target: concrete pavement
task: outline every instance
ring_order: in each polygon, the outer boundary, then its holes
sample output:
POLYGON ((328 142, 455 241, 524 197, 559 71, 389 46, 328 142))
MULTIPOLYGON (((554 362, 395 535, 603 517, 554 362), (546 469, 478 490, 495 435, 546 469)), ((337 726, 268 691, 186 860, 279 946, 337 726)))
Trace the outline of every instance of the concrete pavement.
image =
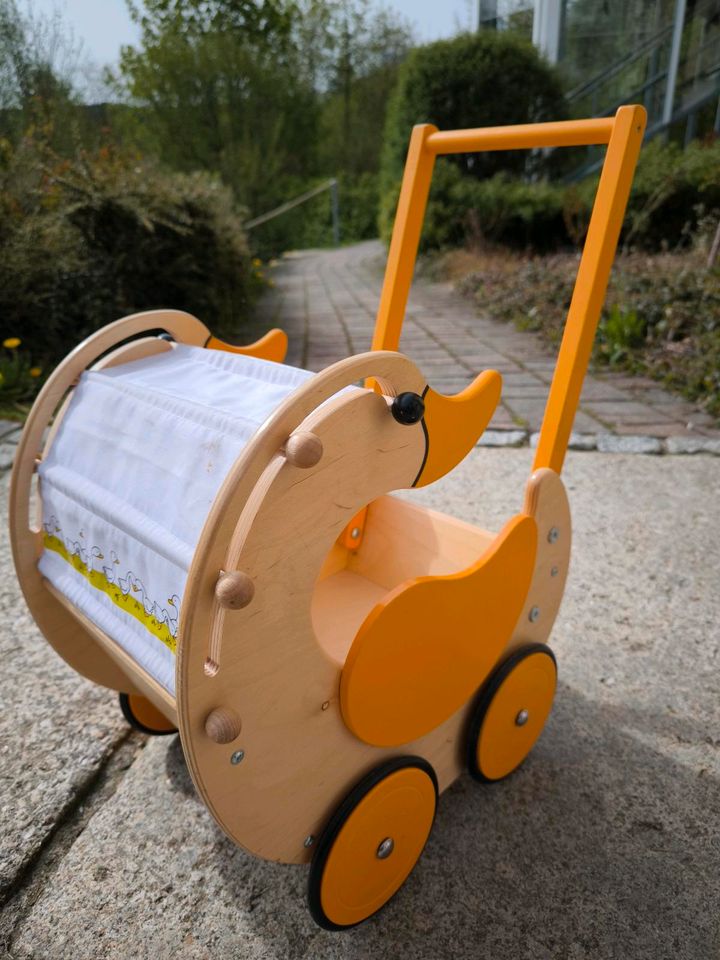
MULTIPOLYGON (((148 741, 127 729, 113 693, 94 687, 71 672, 47 646, 24 607, 10 562, 7 538, 0 540, 0 905, 0 955, 26 960, 253 958, 378 960, 399 956, 422 960, 555 960, 717 960, 720 956, 720 509, 720 459, 720 440, 702 413, 644 381, 590 377, 584 393, 575 446, 599 452, 570 452, 565 472, 574 518, 573 559, 566 597, 551 641, 559 657, 560 683, 555 709, 534 754, 512 778, 487 790, 463 778, 442 796, 434 831, 420 864, 396 898, 377 919, 342 936, 315 928, 304 907, 306 869, 262 863, 240 852, 220 833, 193 791, 177 737, 148 741), (618 455, 617 450, 699 454, 695 457, 618 455)), ((447 285, 420 283, 414 287, 402 346, 440 390, 456 391, 486 365, 500 368, 505 380, 504 403, 488 436, 491 443, 527 444, 538 425, 553 359, 535 337, 475 315, 447 285)), ((381 276, 381 248, 372 242, 336 251, 308 252, 284 260, 258 314, 257 333, 278 322, 291 334, 290 362, 316 369, 369 345, 381 276)), ((519 508, 531 458, 529 449, 478 449, 449 477, 411 497, 494 530, 519 508)), ((6 511, 7 473, 17 440, 13 425, 0 423, 0 510, 6 511)))
MULTIPOLYGON (((567 593, 552 639, 559 660, 560 687, 548 726, 530 760, 508 781, 485 789, 464 777, 443 795, 429 846, 405 887, 378 918, 344 935, 316 929, 304 906, 306 869, 259 862, 238 850, 220 833, 193 791, 176 737, 150 741, 125 733, 114 695, 77 678, 45 646, 19 600, 5 550, 2 557, 2 738, 3 874, 8 898, 1 920, 6 955, 23 960, 177 958, 296 958, 365 960, 394 957, 511 960, 562 958, 602 960, 714 960, 720 953, 720 597, 717 587, 720 568, 720 461, 713 457, 642 457, 571 452, 565 473, 574 517, 573 557, 567 593)), ((531 451, 477 449, 454 473, 412 497, 495 530, 519 506, 531 451)))

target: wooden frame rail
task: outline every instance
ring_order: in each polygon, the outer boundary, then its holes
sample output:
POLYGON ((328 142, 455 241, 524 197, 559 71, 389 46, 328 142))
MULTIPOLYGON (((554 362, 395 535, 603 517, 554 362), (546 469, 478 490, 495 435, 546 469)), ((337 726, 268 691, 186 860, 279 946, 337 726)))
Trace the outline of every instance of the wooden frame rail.
POLYGON ((397 350, 408 299, 436 155, 472 152, 594 145, 608 145, 544 416, 533 469, 547 467, 561 471, 600 314, 646 124, 646 112, 642 106, 622 106, 615 117, 468 130, 440 131, 431 124, 416 125, 411 136, 372 345, 373 350, 397 350))

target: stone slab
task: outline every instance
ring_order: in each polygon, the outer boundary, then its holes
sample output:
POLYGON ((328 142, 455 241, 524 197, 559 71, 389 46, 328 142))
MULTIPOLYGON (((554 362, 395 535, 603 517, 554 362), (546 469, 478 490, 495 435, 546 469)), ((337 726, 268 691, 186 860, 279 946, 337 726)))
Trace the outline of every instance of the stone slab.
MULTIPOLYGON (((5 519, 0 544, 0 651, 2 670, 0 677, 0 903, 70 811, 121 740, 129 731, 120 713, 117 696, 82 679, 61 661, 38 631, 23 601, 12 563, 5 519)), ((6 518, 9 474, 0 478, 0 514, 6 518)))
POLYGON ((598 434, 597 441, 597 451, 604 453, 649 454, 659 454, 663 452, 663 443, 657 438, 645 435, 626 435, 618 436, 610 433, 598 434))
MULTIPOLYGON (((712 960, 720 944, 720 844, 717 822, 720 787, 720 674, 718 664, 720 502, 709 494, 718 477, 718 460, 705 456, 660 458, 570 453, 565 474, 574 516, 573 560, 568 589, 552 640, 559 662, 559 691, 548 726, 528 762, 508 780, 485 789, 464 777, 442 796, 434 829, 420 863, 398 895, 376 919, 344 934, 321 931, 309 920, 304 901, 306 869, 263 863, 236 849, 215 826, 191 788, 177 739, 150 742, 112 797, 87 824, 6 945, 14 960, 140 960, 204 960, 216 957, 256 960, 483 960, 712 960)), ((495 530, 519 507, 532 456, 531 450, 477 450, 445 480, 410 495, 416 500, 495 530)))

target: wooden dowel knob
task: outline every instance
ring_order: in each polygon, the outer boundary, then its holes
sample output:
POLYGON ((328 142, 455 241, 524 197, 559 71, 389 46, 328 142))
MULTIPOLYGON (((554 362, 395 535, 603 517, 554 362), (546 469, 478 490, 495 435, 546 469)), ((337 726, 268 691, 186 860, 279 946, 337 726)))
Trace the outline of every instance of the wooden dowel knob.
POLYGON ((309 432, 300 432, 291 435, 285 445, 285 456, 288 462, 294 466, 303 469, 311 468, 319 462, 323 454, 323 444, 319 437, 309 432))
POLYGON ((231 742, 239 736, 241 729, 241 719, 235 711, 226 707, 219 707, 212 710, 208 715, 205 721, 205 732, 210 739, 219 744, 226 744, 231 742))
POLYGON ((241 609, 248 605, 254 597, 255 589, 253 580, 245 573, 241 571, 234 571, 230 572, 222 572, 215 587, 215 595, 218 602, 223 608, 234 610, 241 609))

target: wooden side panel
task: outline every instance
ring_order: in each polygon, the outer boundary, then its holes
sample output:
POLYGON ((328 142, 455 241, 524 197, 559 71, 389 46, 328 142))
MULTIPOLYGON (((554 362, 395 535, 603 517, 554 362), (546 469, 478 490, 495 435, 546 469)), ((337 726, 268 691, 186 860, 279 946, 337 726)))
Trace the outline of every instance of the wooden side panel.
MULTIPOLYGON (((381 548, 372 549, 373 580, 358 572, 364 545, 345 569, 332 547, 347 522, 363 504, 377 500, 384 491, 410 485, 425 451, 421 427, 395 424, 383 398, 371 393, 342 395, 309 414, 344 377, 382 376, 391 390, 416 390, 424 379, 404 357, 386 363, 379 352, 377 364, 356 358, 336 366, 326 379, 298 392, 257 437, 227 482, 205 527, 189 582, 179 644, 178 705, 181 733, 189 766, 200 795, 223 829, 242 847, 262 857, 287 862, 306 862, 312 854, 304 839, 318 836, 341 797, 372 767, 399 751, 366 745, 347 729, 338 704, 343 639, 379 596, 384 577, 378 570, 381 548), (226 613, 222 630, 220 664, 213 676, 205 671, 208 639, 215 617, 213 590, 235 539, 237 567, 253 579, 256 594, 248 607, 226 613), (324 453, 318 465, 305 470, 277 460, 286 438, 301 426, 321 439, 324 453), (342 612, 337 654, 317 641, 312 610, 316 590, 336 591, 325 606, 342 612), (205 731, 205 719, 216 708, 236 711, 242 731, 231 744, 214 744, 205 731), (258 481, 264 490, 261 502, 252 505, 251 520, 243 521, 243 509, 258 481), (236 752, 244 751, 241 763, 230 762, 236 752)), ((424 756, 435 769, 442 790, 463 771, 466 726, 472 698, 425 737, 402 746, 401 752, 424 756)), ((458 569, 464 564, 472 537, 458 523, 458 569)), ((412 552, 422 524, 418 522, 408 541, 412 552)), ((443 547, 444 563, 452 564, 451 546, 443 547)), ((441 525, 429 514, 428 528, 441 525)))

